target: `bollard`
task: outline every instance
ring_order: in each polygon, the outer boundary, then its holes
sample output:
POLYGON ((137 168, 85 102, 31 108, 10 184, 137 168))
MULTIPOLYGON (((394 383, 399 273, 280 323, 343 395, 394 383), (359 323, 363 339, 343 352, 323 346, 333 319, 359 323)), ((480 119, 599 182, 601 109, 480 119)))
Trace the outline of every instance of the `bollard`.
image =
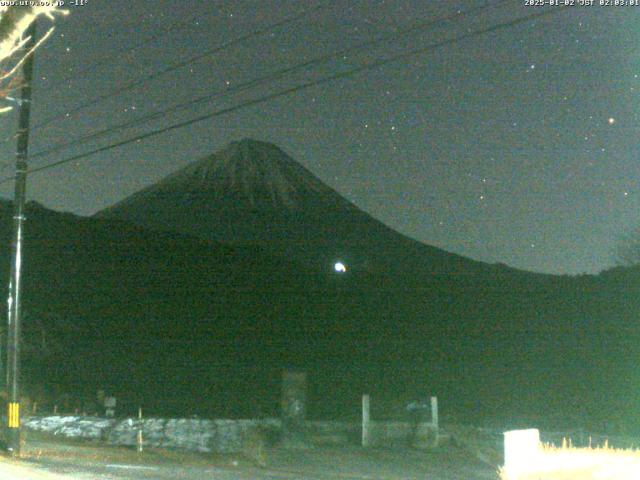
POLYGON ((368 447, 370 444, 370 399, 369 395, 363 395, 362 398, 362 447, 368 447))
POLYGON ((438 404, 438 400, 436 396, 433 396, 430 398, 431 402, 431 419, 432 427, 434 430, 434 441, 433 445, 436 447, 439 446, 439 423, 438 404))
POLYGON ((143 451, 143 429, 142 408, 140 407, 139 406, 138 419, 137 443, 137 452, 140 453, 143 451))

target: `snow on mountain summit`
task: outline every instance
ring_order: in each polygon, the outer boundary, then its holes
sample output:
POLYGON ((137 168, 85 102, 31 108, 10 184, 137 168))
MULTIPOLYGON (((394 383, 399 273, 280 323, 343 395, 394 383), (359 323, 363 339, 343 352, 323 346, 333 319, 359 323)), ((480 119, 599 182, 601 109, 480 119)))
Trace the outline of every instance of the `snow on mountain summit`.
POLYGON ((336 222, 348 222, 353 215, 366 215, 275 145, 250 139, 246 139, 229 144, 218 152, 192 163, 95 215, 104 218, 117 218, 155 229, 180 231, 223 242, 302 242, 300 236, 305 237, 305 241, 320 237, 333 236, 336 222))
POLYGON ((262 206, 295 208, 305 196, 321 196, 335 194, 312 174, 275 145, 250 139, 231 143, 222 150, 185 167, 155 185, 154 190, 181 186, 186 192, 206 192, 218 199, 232 194, 236 201, 247 202, 250 207, 254 208, 262 206))

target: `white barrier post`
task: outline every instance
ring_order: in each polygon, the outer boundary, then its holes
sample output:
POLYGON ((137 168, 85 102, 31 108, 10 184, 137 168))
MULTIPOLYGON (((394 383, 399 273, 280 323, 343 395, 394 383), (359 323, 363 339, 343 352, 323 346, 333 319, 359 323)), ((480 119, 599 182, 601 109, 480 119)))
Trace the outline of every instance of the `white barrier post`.
POLYGON ((137 452, 140 452, 139 453, 143 451, 143 426, 142 407, 139 407, 138 418, 137 442, 137 452))
POLYGON ((439 426, 438 405, 438 401, 436 396, 431 396, 431 421, 433 428, 435 432, 434 445, 438 447, 439 437, 439 426))
POLYGON ((369 395, 363 395, 362 398, 362 447, 368 447, 370 442, 370 399, 369 395))
POLYGON ((437 430, 439 426, 438 407, 438 402, 437 397, 433 396, 431 398, 431 413, 432 423, 436 430, 437 430))

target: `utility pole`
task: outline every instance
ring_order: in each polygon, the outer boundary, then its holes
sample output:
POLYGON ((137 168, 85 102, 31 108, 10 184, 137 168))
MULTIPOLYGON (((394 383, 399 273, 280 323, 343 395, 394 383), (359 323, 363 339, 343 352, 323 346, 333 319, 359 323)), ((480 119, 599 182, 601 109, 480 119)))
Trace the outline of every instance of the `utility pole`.
POLYGON ((21 275, 24 212, 26 197, 27 160, 28 152, 30 109, 32 86, 36 23, 35 18, 25 33, 30 38, 24 48, 28 56, 22 67, 22 82, 21 97, 19 103, 19 122, 17 136, 16 165, 14 200, 13 231, 11 273, 9 288, 8 309, 7 352, 7 387, 9 391, 7 418, 7 446, 12 455, 16 456, 20 455, 20 363, 21 275))

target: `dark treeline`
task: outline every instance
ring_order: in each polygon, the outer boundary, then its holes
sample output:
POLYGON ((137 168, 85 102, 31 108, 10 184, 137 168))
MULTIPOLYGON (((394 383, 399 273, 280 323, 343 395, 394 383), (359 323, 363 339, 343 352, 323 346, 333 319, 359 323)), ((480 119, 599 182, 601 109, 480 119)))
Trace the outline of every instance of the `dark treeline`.
MULTIPOLYGON (((371 393, 377 416, 402 415, 402 403, 419 395, 438 395, 444 420, 497 425, 530 424, 548 427, 637 432, 640 343, 640 269, 619 268, 594 276, 555 276, 526 273, 502 266, 478 264, 468 272, 434 273, 412 269, 381 272, 374 269, 351 270, 344 275, 314 270, 255 247, 230 247, 181 235, 148 231, 116 221, 85 218, 49 211, 32 203, 26 229, 24 309, 24 383, 46 410, 63 393, 86 398, 102 387, 119 397, 123 414, 141 404, 149 415, 262 416, 278 414, 279 378, 283 368, 298 368, 309 372, 309 416, 329 418, 357 417, 360 394, 371 393)), ((5 203, 0 207, 0 240, 5 246, 0 275, 4 292, 8 275, 11 207, 5 203)))

